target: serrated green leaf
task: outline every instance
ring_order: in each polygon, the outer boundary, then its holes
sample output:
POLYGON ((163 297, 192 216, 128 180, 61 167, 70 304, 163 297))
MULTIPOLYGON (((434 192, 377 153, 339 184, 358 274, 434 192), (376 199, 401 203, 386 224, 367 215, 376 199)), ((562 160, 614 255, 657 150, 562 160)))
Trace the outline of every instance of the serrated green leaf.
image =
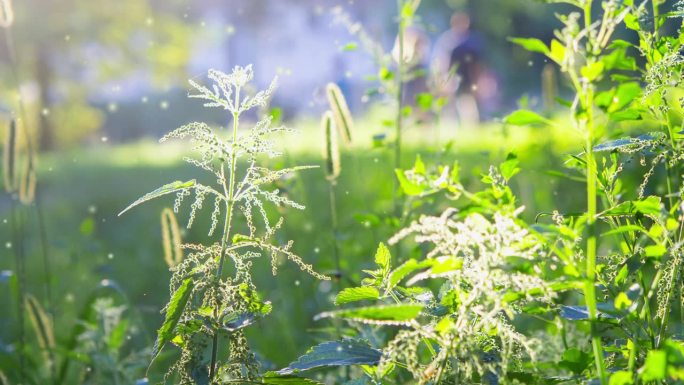
POLYGON ((503 176, 506 181, 510 180, 514 176, 519 172, 520 172, 519 163, 518 157, 513 153, 509 153, 506 159, 500 166, 501 175, 503 176))
POLYGON ((657 132, 655 133, 641 135, 635 138, 630 138, 630 137, 613 140, 599 144, 594 147, 594 152, 611 151, 616 150, 626 152, 634 152, 652 144, 656 141, 660 140, 665 135, 657 132))
POLYGON ((315 319, 330 318, 338 318, 363 322, 374 324, 402 324, 418 317, 423 308, 422 304, 397 304, 393 305, 382 305, 340 310, 322 313, 316 316, 315 319))
POLYGON ((192 293, 194 286, 194 282, 192 278, 186 278, 179 288, 175 291, 167 307, 165 320, 162 326, 158 331, 158 335, 152 351, 152 360, 154 360, 161 351, 165 344, 173 339, 175 335, 174 331, 189 299, 192 293))
POLYGON ((609 382, 609 385, 632 385, 633 383, 632 373, 628 371, 618 371, 611 374, 609 382))
POLYGON ((582 76, 591 82, 597 79, 602 75, 605 68, 605 64, 600 61, 599 62, 595 62, 582 67, 580 70, 582 76))
POLYGON ((514 43, 522 47, 531 52, 535 52, 542 53, 546 55, 550 55, 550 50, 541 40, 534 38, 510 38, 509 40, 514 43))
POLYGON ((401 188, 404 193, 409 196, 416 196, 420 195, 426 191, 426 187, 413 182, 407 178, 403 170, 399 169, 396 169, 395 172, 401 188))
POLYGON ((180 181, 176 181, 165 185, 151 192, 146 194, 131 204, 123 210, 118 214, 119 216, 136 206, 148 201, 164 195, 191 188, 196 185, 196 180, 192 178, 192 180, 184 182, 180 181))
POLYGON ((359 340, 353 340, 334 341, 326 342, 313 347, 296 361, 291 363, 285 368, 277 372, 278 374, 285 375, 317 368, 335 366, 364 365, 375 365, 381 360, 382 352, 369 346, 366 342, 359 340))
POLYGON ((626 27, 635 31, 640 31, 640 27, 639 22, 637 18, 634 14, 630 13, 626 14, 624 19, 625 25, 626 27))
POLYGON ((662 206, 660 197, 654 196, 650 196, 644 199, 636 201, 627 201, 619 204, 601 213, 599 216, 609 216, 632 215, 639 213, 645 215, 655 216, 659 215, 662 206))
POLYGON ((633 232, 640 232, 647 233, 647 230, 641 226, 635 225, 623 225, 611 230, 600 235, 603 236, 607 236, 626 233, 633 232))
POLYGON ((280 385, 323 385, 323 384, 314 380, 306 378, 301 377, 273 374, 268 373, 263 379, 263 384, 280 385))
POLYGON ((418 261, 414 259, 409 259, 401 265, 392 271, 389 276, 388 286, 388 290, 390 290, 396 286, 400 281, 410 274, 417 270, 431 266, 434 261, 433 259, 418 261))
POLYGON ((425 175, 426 173, 426 167, 420 155, 421 154, 417 154, 413 169, 413 171, 417 174, 421 175, 425 175))
POLYGON ((530 110, 520 109, 510 114, 503 119, 504 123, 512 125, 524 126, 527 125, 552 125, 553 122, 530 110))
POLYGON ((374 259, 375 263, 384 271, 389 271, 391 262, 391 254, 389 250, 385 244, 381 242, 378 246, 374 259))
POLYGON ((363 300, 374 300, 379 299, 380 295, 379 291, 373 287, 364 286, 360 287, 346 288, 339 293, 336 297, 335 302, 336 305, 340 305, 363 300))
POLYGON ((562 65, 565 59, 566 51, 566 47, 556 39, 552 39, 550 46, 550 51, 548 55, 551 59, 557 63, 562 65))
POLYGON ((667 352, 660 350, 653 350, 648 352, 643 366, 640 370, 640 377, 645 382, 665 380, 667 377, 667 352))

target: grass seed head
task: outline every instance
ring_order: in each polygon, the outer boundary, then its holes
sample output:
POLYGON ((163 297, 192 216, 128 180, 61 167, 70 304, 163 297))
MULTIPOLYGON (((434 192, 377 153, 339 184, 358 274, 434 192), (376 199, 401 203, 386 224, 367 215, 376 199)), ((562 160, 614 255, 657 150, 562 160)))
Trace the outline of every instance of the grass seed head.
POLYGON ((333 113, 330 111, 326 111, 322 117, 321 126, 323 130, 324 138, 323 156, 325 161, 326 178, 331 181, 337 179, 341 171, 341 166, 339 148, 337 139, 337 135, 334 131, 333 113))
POLYGON ((6 191, 10 193, 15 191, 16 187, 17 139, 17 134, 16 121, 12 119, 8 128, 4 145, 3 172, 4 186, 6 191))
POLYGON ((335 124, 346 144, 350 144, 352 139, 353 122, 349 108, 345 98, 339 86, 333 83, 328 83, 326 90, 328 100, 333 116, 335 124))
POLYGON ((179 225, 173 210, 169 208, 165 208, 161 214, 162 240, 164 252, 164 259, 167 265, 171 268, 182 262, 184 256, 181 246, 182 243, 180 233, 179 225))
POLYGON ((25 163, 19 183, 19 197, 22 204, 29 205, 35 200, 36 182, 37 182, 36 175, 34 156, 32 153, 28 153, 26 157, 25 163))
POLYGON ((38 343, 45 356, 45 362, 51 362, 50 352, 56 347, 52 321, 38 301, 35 297, 29 294, 25 299, 25 306, 32 326, 35 332, 38 343))

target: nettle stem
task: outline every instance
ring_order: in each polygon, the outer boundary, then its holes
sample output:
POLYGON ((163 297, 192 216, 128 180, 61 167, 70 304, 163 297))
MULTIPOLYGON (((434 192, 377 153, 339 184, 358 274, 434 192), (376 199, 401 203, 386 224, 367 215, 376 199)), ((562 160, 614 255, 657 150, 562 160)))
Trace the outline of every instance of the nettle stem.
MULTIPOLYGON (((395 126, 395 169, 401 169, 401 164, 402 131, 403 123, 403 99, 404 45, 404 37, 406 25, 405 19, 403 14, 404 0, 397 0, 398 26, 398 47, 397 70, 396 79, 397 85, 396 98, 397 106, 395 126)), ((399 201, 399 185, 398 180, 394 177, 394 209, 396 217, 400 215, 401 205, 399 201)))
MULTIPOLYGON (((235 187, 237 182, 236 173, 237 164, 236 147, 239 124, 239 118, 240 88, 236 88, 235 93, 235 99, 233 115, 233 123, 230 166, 228 178, 230 180, 226 186, 225 171, 225 161, 222 165, 221 170, 223 174, 222 183, 223 189, 228 198, 226 205, 226 213, 221 244, 221 253, 219 257, 219 263, 216 275, 216 285, 218 286, 221 280, 225 259, 226 250, 229 244, 233 217, 235 187)), ((210 383, 215 376, 218 345, 218 330, 215 329, 212 342, 212 352, 209 373, 210 383)), ((218 321, 218 314, 220 305, 217 300, 214 316, 218 321)))
MULTIPOLYGON (((591 338, 595 364, 601 385, 607 385, 607 376, 604 362, 602 342, 596 330, 596 323, 598 319, 597 300, 595 287, 596 283, 597 240, 596 231, 597 201, 597 173, 595 156, 593 148, 596 131, 594 117, 594 85, 588 81, 585 89, 579 89, 585 101, 583 106, 586 114, 585 122, 586 136, 586 164, 587 180, 586 185, 587 207, 587 227, 588 231, 586 247, 586 281, 584 287, 584 292, 591 330, 591 338)), ((592 29, 592 0, 587 0, 584 7, 584 20, 586 30, 592 29)), ((596 46, 590 36, 587 41, 587 52, 589 56, 587 66, 593 63, 596 46)))

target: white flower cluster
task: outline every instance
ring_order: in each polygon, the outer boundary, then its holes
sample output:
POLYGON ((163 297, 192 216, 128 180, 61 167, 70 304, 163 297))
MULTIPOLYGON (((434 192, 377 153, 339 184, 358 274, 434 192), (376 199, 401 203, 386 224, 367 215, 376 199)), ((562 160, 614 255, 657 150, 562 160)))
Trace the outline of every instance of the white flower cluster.
POLYGON ((204 105, 206 107, 219 107, 227 110, 236 115, 258 106, 263 106, 267 103, 276 87, 277 82, 277 78, 273 80, 267 89, 259 92, 252 96, 243 96, 241 100, 240 90, 253 79, 253 74, 252 65, 245 66, 247 67, 235 66, 231 74, 227 74, 217 70, 209 70, 208 78, 215 82, 210 91, 210 89, 190 79, 190 83, 199 93, 187 95, 191 98, 196 98, 208 100, 204 105))
MULTIPOLYGON (((435 340, 443 347, 428 366, 422 368, 421 375, 417 377, 422 383, 447 376, 448 367, 458 361, 458 371, 467 376, 476 372, 482 375, 500 374, 510 367, 510 363, 523 358, 534 359, 539 344, 535 339, 519 333, 509 323, 519 312, 519 303, 527 301, 552 302, 555 295, 536 270, 539 260, 545 255, 542 248, 529 232, 518 224, 515 218, 498 213, 494 214, 491 220, 474 212, 459 221, 456 209, 448 209, 439 217, 424 216, 397 234, 390 241, 391 245, 413 234, 415 242, 431 244, 432 248, 427 254, 427 258, 459 258, 463 260, 462 268, 454 271, 447 277, 448 281, 441 290, 442 304, 447 296, 453 305, 451 314, 428 325, 414 325, 414 333, 401 333, 396 338, 411 336, 410 340, 415 340, 416 333, 427 339, 435 340), (496 336, 492 335, 491 330, 497 330, 496 336)), ((385 363, 405 359, 406 341, 392 341, 383 359, 385 363), (392 346, 403 346, 402 350, 392 349, 392 346)))

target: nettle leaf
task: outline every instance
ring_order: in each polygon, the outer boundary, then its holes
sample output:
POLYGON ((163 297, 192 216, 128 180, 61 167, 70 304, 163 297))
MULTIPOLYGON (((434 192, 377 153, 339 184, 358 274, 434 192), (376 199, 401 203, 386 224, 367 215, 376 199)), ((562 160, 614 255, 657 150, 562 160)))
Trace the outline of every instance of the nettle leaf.
POLYGON ((547 55, 551 54, 549 48, 540 39, 532 38, 510 38, 509 41, 518 45, 531 52, 537 52, 547 55))
POLYGON ((285 368, 277 372, 278 374, 285 375, 317 368, 357 365, 377 365, 382 355, 382 351, 372 348, 365 341, 348 339, 350 340, 335 341, 325 342, 313 347, 296 361, 291 363, 285 368))
POLYGON ((400 281, 412 273, 416 271, 424 268, 429 267, 433 264, 434 260, 430 259, 421 261, 418 261, 414 259, 409 259, 402 264, 391 272, 389 276, 389 280, 387 289, 390 290, 394 288, 400 281))
POLYGON ((408 178, 406 176, 404 170, 400 169, 396 169, 395 172, 401 188, 404 193, 409 196, 418 196, 422 194, 427 190, 427 186, 416 183, 408 178))
POLYGON ((118 214, 119 216, 128 211, 134 207, 148 201, 159 197, 165 195, 194 187, 197 181, 193 179, 186 182, 178 181, 166 184, 159 188, 151 192, 146 194, 131 204, 123 210, 118 214))
POLYGON ((637 82, 628 82, 620 85, 616 90, 609 107, 608 112, 613 113, 617 112, 622 110, 633 101, 642 94, 642 90, 641 85, 637 82))
POLYGON ((336 305, 340 305, 348 303, 355 302, 363 300, 376 300, 380 298, 380 293, 376 288, 367 286, 362 287, 346 288, 339 293, 336 297, 335 302, 336 305))
POLYGON ((520 109, 510 114, 503 119, 504 123, 512 125, 524 126, 527 125, 546 125, 548 126, 553 125, 553 122, 532 111, 524 109, 520 109))
POLYGON ((384 305, 364 307, 325 312, 318 315, 313 319, 318 320, 324 318, 337 318, 371 324, 402 325, 419 316, 424 306, 420 304, 395 304, 391 305, 384 305))
POLYGON ((323 384, 314 380, 306 378, 288 375, 280 375, 274 372, 267 372, 263 379, 263 384, 280 385, 323 385, 323 384))
POLYGON ((585 352, 575 348, 570 348, 563 353, 562 359, 559 363, 560 366, 571 371, 578 376, 580 374, 591 365, 592 361, 592 356, 585 352))
POLYGON ((647 234, 647 230, 643 227, 638 225, 624 225, 615 228, 606 232, 601 234, 601 236, 620 235, 626 233, 632 233, 641 232, 645 234, 647 234))
POLYGON ((598 61, 584 66, 580 69, 581 75, 591 82, 597 79, 602 75, 605 68, 604 62, 598 61))
POLYGON ((662 204, 659 196, 650 196, 642 200, 634 201, 627 201, 619 204, 599 214, 599 216, 612 216, 631 215, 635 215, 638 213, 648 216, 656 216, 660 214, 662 204))
POLYGON ((566 48, 561 42, 556 39, 552 39, 550 46, 550 52, 547 56, 557 63, 562 65, 565 59, 566 52, 566 48))
POLYGON ((413 169, 414 173, 421 175, 426 175, 426 167, 420 155, 421 154, 417 154, 413 169))
POLYGON ((517 155, 513 153, 509 153, 506 159, 500 166, 501 175, 503 176, 506 181, 510 180, 514 176, 522 170, 518 167, 520 162, 519 161, 517 155))
POLYGON ((640 377, 644 382, 659 381, 665 380, 667 377, 667 370, 668 366, 667 357, 667 352, 662 350, 653 350, 648 352, 644 365, 640 370, 640 377))
POLYGON ((652 133, 639 136, 635 138, 622 138, 602 143, 597 145, 593 148, 594 152, 611 151, 616 150, 622 152, 635 152, 653 144, 654 142, 663 138, 664 134, 660 133, 652 133))
MULTIPOLYGON (((381 268, 383 272, 389 272, 391 261, 391 255, 389 250, 385 244, 381 242, 379 245, 374 258, 376 264, 381 268)), ((387 274, 382 274, 385 275, 387 274)))
POLYGON ((628 371, 617 371, 612 373, 610 377, 610 381, 609 384, 612 385, 632 385, 633 383, 632 373, 628 371))
POLYGON ((429 265, 426 261, 426 265, 430 268, 417 274, 407 281, 406 285, 411 286, 418 282, 428 279, 446 277, 454 274, 462 268, 463 264, 463 259, 459 257, 445 256, 441 257, 430 259, 429 265))
POLYGON ((264 313, 243 312, 234 312, 225 316, 222 321, 223 327, 226 331, 233 332, 246 327, 256 322, 259 319, 264 317, 264 313))
MULTIPOLYGON (((588 310, 586 306, 561 306, 560 316, 571 321, 580 321, 589 319, 589 314, 588 310)), ((598 306, 597 315, 598 319, 608 319, 617 318, 608 312, 615 312, 613 304, 605 303, 600 303, 596 305, 598 306)))
POLYGON ((165 320, 162 326, 158 331, 158 335, 152 351, 152 361, 156 358, 161 351, 165 344, 173 339, 175 335, 175 330, 177 325, 194 288, 194 282, 192 278, 188 278, 183 281, 180 287, 176 290, 167 306, 165 320))

